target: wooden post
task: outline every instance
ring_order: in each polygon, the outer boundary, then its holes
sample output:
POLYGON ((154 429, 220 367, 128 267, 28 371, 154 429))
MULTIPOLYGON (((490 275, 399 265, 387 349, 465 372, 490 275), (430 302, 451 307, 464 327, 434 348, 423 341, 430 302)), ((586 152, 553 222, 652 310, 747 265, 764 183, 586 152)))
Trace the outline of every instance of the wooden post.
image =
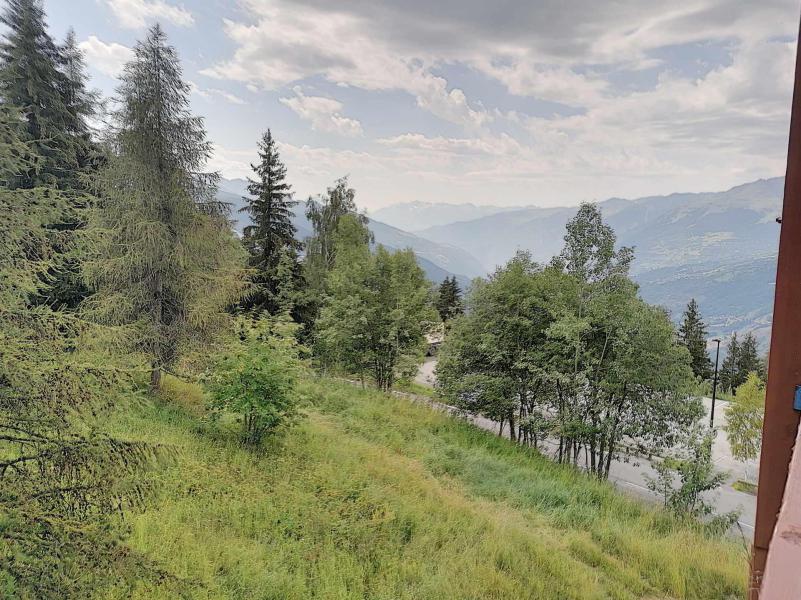
POLYGON ((749 598, 755 600, 759 598, 759 592, 768 552, 784 494, 788 471, 799 422, 799 414, 793 407, 795 387, 801 384, 801 65, 799 59, 800 43, 797 50, 795 78, 789 137, 787 164, 781 224, 765 409, 754 540, 751 567, 749 598))

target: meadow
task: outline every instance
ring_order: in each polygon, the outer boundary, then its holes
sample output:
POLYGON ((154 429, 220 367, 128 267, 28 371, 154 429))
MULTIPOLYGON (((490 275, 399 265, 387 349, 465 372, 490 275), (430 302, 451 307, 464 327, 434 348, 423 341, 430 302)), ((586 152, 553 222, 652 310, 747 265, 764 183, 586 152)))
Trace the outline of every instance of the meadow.
MULTIPOLYGON (((326 379, 305 379, 301 384, 306 413, 299 424, 257 451, 240 446, 233 424, 210 423, 205 415, 203 393, 195 386, 168 381, 161 399, 137 403, 120 413, 113 425, 114 435, 173 446, 176 458, 169 467, 152 473, 157 490, 146 511, 128 517, 130 546, 164 571, 159 581, 139 581, 132 598, 275 599, 458 599, 743 598, 747 571, 747 551, 741 542, 707 536, 702 529, 617 492, 610 484, 601 483, 457 419, 404 399, 326 379)), ((130 590, 112 587, 97 591, 97 598, 129 598, 130 590)))

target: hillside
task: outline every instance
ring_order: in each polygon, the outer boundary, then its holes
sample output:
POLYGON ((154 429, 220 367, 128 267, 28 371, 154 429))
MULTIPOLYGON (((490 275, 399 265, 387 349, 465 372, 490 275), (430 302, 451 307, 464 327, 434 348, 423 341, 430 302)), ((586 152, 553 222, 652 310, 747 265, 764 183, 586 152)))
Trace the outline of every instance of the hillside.
MULTIPOLYGON (((710 538, 571 469, 559 466, 534 453, 460 421, 411 402, 324 379, 304 382, 307 418, 281 442, 256 455, 241 448, 234 439, 205 426, 196 397, 175 395, 172 403, 147 403, 131 411, 114 427, 121 436, 172 445, 177 454, 173 465, 157 475, 160 491, 148 511, 131 519, 131 545, 165 571, 158 584, 140 585, 130 597, 142 599, 191 598, 361 599, 600 598, 718 598, 743 597, 747 568, 746 556, 739 544, 710 538)), ((98 598, 128 598, 121 590, 101 590, 98 598)))

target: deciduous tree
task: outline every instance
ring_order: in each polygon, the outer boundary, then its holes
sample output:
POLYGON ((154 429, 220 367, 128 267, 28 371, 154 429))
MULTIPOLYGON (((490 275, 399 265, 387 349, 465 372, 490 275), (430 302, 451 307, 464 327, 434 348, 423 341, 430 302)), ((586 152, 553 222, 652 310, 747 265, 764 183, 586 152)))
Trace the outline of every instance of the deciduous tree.
POLYGON ((344 369, 358 374, 369 373, 381 390, 389 390, 398 376, 413 373, 425 351, 425 336, 437 318, 431 303, 429 284, 412 251, 408 250, 391 253, 380 245, 374 255, 369 252, 369 234, 359 218, 352 214, 341 219, 335 241, 335 263, 329 277, 329 290, 316 327, 316 339, 335 361, 344 369))
POLYGON ((727 413, 727 423, 725 429, 733 456, 740 461, 754 460, 759 457, 761 447, 762 427, 764 417, 765 391, 764 383, 755 372, 750 372, 744 384, 737 388, 734 400, 730 403, 727 413))

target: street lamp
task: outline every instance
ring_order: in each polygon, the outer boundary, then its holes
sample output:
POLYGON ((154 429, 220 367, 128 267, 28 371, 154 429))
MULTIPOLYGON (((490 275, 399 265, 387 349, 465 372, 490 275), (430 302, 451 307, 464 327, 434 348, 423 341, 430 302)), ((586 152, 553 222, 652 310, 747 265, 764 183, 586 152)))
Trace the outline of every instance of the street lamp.
POLYGON ((710 422, 710 429, 714 429, 714 419, 716 396, 716 391, 718 379, 718 375, 719 353, 721 340, 716 338, 711 340, 717 344, 715 366, 713 381, 712 401, 711 405, 710 422))

